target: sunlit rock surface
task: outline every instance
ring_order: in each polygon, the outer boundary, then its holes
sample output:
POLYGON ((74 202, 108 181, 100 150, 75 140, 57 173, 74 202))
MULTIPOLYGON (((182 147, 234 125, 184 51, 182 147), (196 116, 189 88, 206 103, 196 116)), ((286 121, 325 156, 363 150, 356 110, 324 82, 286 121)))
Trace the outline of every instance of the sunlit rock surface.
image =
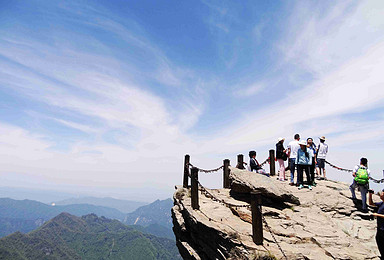
MULTIPOLYGON (((243 170, 231 168, 230 178, 233 189, 222 189, 210 190, 216 197, 237 205, 247 205, 249 201, 249 192, 256 191, 263 193, 263 214, 273 233, 288 259, 379 259, 379 254, 375 240, 376 226, 376 220, 369 220, 369 214, 364 214, 359 211, 360 203, 355 204, 350 198, 350 192, 347 184, 330 181, 318 181, 318 185, 311 191, 307 189, 298 190, 296 186, 289 186, 287 182, 280 182, 274 177, 270 178, 243 170)), ((200 210, 191 210, 190 190, 178 185, 174 197, 174 207, 172 208, 173 228, 179 250, 184 259, 270 259, 271 255, 279 259, 284 259, 282 254, 266 226, 264 225, 264 243, 261 247, 253 243, 252 238, 251 213, 248 208, 229 208, 220 203, 216 202, 199 192, 200 210)), ((374 201, 380 200, 378 196, 374 194, 374 201)))

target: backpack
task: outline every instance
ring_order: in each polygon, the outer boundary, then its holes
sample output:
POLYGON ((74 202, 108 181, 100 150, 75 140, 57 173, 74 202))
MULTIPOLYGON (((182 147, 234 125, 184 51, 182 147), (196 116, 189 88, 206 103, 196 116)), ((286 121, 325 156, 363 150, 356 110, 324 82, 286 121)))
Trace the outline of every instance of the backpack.
POLYGON ((366 167, 361 167, 357 170, 355 180, 358 184, 363 185, 367 184, 369 181, 368 172, 366 167))

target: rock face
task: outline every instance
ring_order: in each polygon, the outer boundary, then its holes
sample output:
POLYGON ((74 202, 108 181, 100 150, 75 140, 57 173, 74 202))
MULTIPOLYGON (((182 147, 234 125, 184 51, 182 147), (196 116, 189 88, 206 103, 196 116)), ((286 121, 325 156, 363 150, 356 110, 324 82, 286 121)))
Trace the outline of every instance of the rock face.
MULTIPOLYGON (((360 202, 353 202, 350 198, 350 192, 347 184, 330 181, 319 181, 318 185, 311 191, 305 188, 300 190, 293 186, 289 186, 287 182, 280 182, 273 177, 270 178, 243 170, 231 168, 231 189, 208 190, 216 198, 235 205, 248 205, 250 191, 262 192, 263 204, 262 210, 266 221, 263 225, 264 245, 256 245, 252 239, 252 220, 250 208, 246 207, 228 207, 199 192, 199 211, 191 208, 190 190, 178 186, 174 196, 174 207, 172 208, 173 228, 179 250, 184 259, 285 259, 278 245, 289 259, 380 259, 375 239, 376 229, 376 220, 370 220, 369 215, 359 212, 360 202)), ((378 196, 374 195, 374 201, 380 201, 378 196)))

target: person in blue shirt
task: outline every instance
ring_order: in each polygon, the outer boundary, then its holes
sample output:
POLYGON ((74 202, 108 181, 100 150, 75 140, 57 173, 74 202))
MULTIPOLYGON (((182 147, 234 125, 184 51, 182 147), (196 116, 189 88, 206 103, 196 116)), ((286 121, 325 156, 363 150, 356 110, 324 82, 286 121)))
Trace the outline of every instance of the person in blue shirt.
POLYGON ((312 163, 312 158, 311 154, 307 149, 307 145, 305 141, 300 141, 298 144, 300 145, 300 149, 297 152, 296 162, 297 168, 297 182, 299 186, 298 189, 302 189, 304 184, 303 179, 303 171, 305 171, 307 178, 308 187, 311 191, 312 189, 311 183, 312 185, 312 183, 309 171, 309 168, 312 163))
POLYGON ((373 213, 372 215, 377 217, 377 227, 376 240, 378 247, 379 251, 381 255, 380 259, 384 260, 384 188, 380 193, 380 199, 383 201, 376 203, 373 202, 372 197, 373 190, 369 190, 369 195, 368 199, 369 205, 370 205, 377 208, 377 213, 373 213))

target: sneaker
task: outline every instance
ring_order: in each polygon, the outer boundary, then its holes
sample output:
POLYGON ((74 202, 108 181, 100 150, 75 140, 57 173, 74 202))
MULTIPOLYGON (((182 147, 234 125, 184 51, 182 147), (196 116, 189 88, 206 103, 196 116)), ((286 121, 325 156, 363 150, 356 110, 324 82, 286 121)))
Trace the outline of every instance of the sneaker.
POLYGON ((294 186, 294 183, 292 182, 289 183, 290 186, 294 186))
POLYGON ((303 185, 301 183, 298 188, 299 190, 303 188, 303 185))
POLYGON ((312 186, 316 187, 317 183, 313 182, 312 185, 312 186))
POLYGON ((311 185, 308 185, 308 189, 311 190, 312 190, 312 189, 311 185))

